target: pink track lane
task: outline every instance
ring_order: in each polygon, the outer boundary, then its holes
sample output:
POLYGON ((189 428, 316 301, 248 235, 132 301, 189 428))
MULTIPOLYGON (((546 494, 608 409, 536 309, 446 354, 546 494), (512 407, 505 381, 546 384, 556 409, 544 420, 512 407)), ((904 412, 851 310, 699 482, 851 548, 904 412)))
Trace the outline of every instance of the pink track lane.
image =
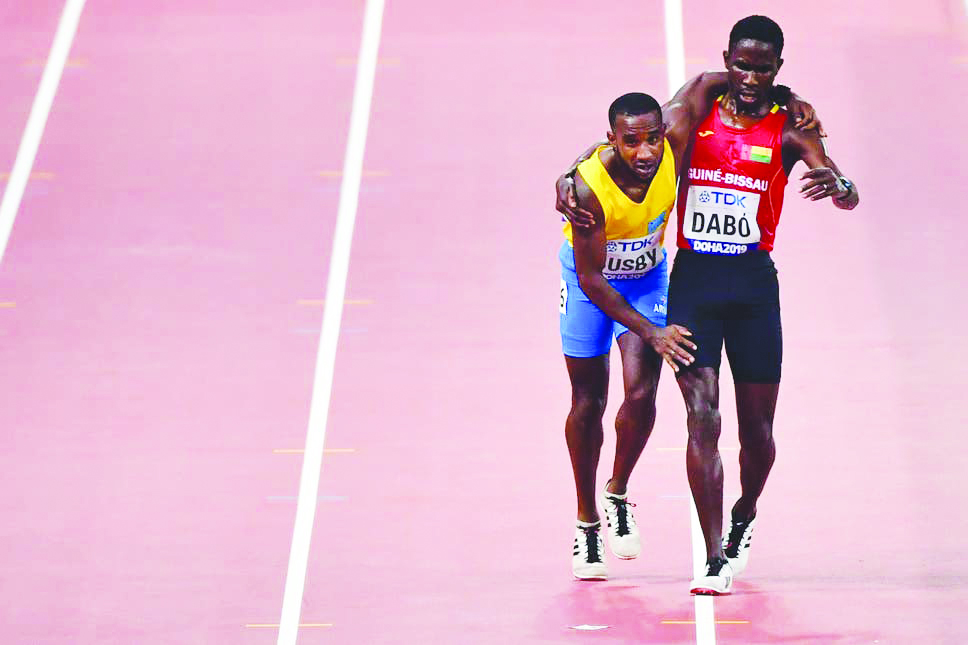
MULTIPOLYGON (((276 632, 242 627, 278 620, 301 457, 270 452, 303 446, 320 310, 295 301, 322 298, 339 179, 315 174, 341 168, 362 4, 291 2, 281 11, 257 2, 89 3, 72 53, 90 65, 65 75, 36 167, 57 173, 48 195, 27 195, 0 276, 0 300, 18 304, 0 311, 0 421, 7 432, 1 547, 9 564, 0 589, 2 633, 35 643, 271 643, 276 632)), ((612 581, 576 584, 568 570, 575 499, 562 429, 569 393, 557 333, 559 226, 552 205, 552 181, 577 152, 605 132, 607 103, 626 90, 667 96, 660 2, 653 0, 617 24, 613 9, 569 8, 551 0, 466 7, 428 0, 387 5, 348 293, 336 370, 327 446, 356 452, 326 455, 301 619, 334 627, 301 630, 300 643, 694 642, 694 627, 661 622, 692 619, 690 542, 681 400, 668 370, 660 389, 658 426, 631 483, 647 550, 637 562, 610 561, 612 581), (578 633, 571 626, 608 625, 604 631, 578 633)), ((924 122, 964 86, 965 18, 957 1, 898 6, 823 3, 770 9, 788 34, 783 79, 816 104, 830 133, 831 154, 859 184, 864 204, 852 214, 798 200, 792 181, 778 241, 786 341, 785 374, 776 424, 779 458, 761 505, 753 558, 733 597, 716 600, 716 618, 751 622, 717 627, 719 643, 961 642, 968 565, 962 553, 966 477, 958 459, 955 410, 965 374, 964 300, 952 295, 966 268, 957 245, 968 225, 948 203, 965 178, 956 162, 966 135, 924 122)), ((730 25, 756 6, 684 3, 689 73, 718 66, 730 25)), ((728 378, 724 379, 724 448, 736 446, 728 378)), ((724 450, 728 498, 736 493, 736 451, 724 450)), ((604 484, 615 439, 608 429, 600 474, 604 484)), ((608 426, 621 393, 615 369, 608 426)))
MULTIPOLYGON (((45 0, 28 3, 6 3, 0 7, 0 31, 3 35, 0 45, 0 84, 4 89, 4 99, 0 108, 0 172, 8 173, 12 168, 21 138, 38 86, 46 58, 51 46, 63 3, 58 0, 45 0)), ((36 192, 45 192, 45 187, 35 182, 28 185, 27 196, 36 192)), ((72 61, 72 66, 68 68, 70 75, 76 72, 76 61, 72 61)), ((0 188, 5 188, 5 178, 0 188)))
MULTIPOLYGON (((319 172, 341 168, 353 73, 362 15, 356 2, 287 2, 284 11, 259 2, 88 2, 72 51, 89 65, 64 75, 35 167, 57 173, 47 195, 26 196, 0 273, 0 301, 16 301, 16 308, 0 309, 0 420, 7 441, 0 461, 5 483, 0 500, 4 520, 0 543, 6 565, 0 589, 0 632, 5 642, 58 643, 270 643, 276 639, 272 629, 246 629, 246 623, 277 623, 291 535, 298 462, 272 449, 299 447, 304 441, 315 349, 320 310, 296 302, 316 295, 325 281, 338 181, 319 172)), ((24 46, 18 57, 34 56, 36 47, 24 46)))

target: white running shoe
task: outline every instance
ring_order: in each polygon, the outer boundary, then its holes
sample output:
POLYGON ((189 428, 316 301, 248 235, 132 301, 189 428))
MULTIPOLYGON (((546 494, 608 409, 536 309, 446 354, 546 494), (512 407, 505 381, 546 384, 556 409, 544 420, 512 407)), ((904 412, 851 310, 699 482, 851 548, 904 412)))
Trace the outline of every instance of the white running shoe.
POLYGON ((697 595, 727 595, 731 593, 733 573, 727 560, 722 559, 714 563, 706 565, 706 574, 691 581, 691 593, 697 595))
POLYGON ((639 556, 641 551, 640 533, 633 515, 629 507, 635 505, 627 501, 627 494, 617 495, 606 490, 603 493, 603 502, 607 525, 607 538, 609 546, 614 555, 621 559, 633 559, 639 556))
POLYGON ((734 574, 737 575, 744 571, 748 563, 752 532, 756 521, 756 516, 745 522, 731 521, 731 526, 728 532, 724 535, 722 544, 724 552, 734 574))
POLYGON ((576 526, 573 554, 573 575, 580 580, 607 580, 607 568, 604 561, 604 545, 600 534, 601 522, 588 526, 576 526))

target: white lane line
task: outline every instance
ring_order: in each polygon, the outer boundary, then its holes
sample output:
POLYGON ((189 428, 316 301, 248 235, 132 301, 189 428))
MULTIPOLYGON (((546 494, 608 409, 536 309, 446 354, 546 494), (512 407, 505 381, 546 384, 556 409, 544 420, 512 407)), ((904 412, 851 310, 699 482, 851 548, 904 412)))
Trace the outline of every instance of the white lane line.
MULTIPOLYGON (((696 641, 698 645, 715 645, 716 642, 714 600, 712 596, 704 596, 696 595, 694 601, 695 622, 696 630, 696 641)), ((694 577, 699 577, 705 574, 706 552, 705 541, 699 521, 696 506, 690 495, 690 510, 694 577)))
MULTIPOLYGON (((673 96, 686 81, 683 12, 682 0, 664 0, 668 96, 673 96)), ((696 641, 698 645, 716 645, 715 625, 714 602, 712 597, 695 596, 696 641)), ((694 575, 698 576, 704 573, 706 559, 705 544, 694 502, 690 494, 689 499, 690 509, 694 575)))
POLYGON ((673 96, 685 82, 685 57, 682 0, 664 0, 667 74, 669 97, 673 96))
POLYGON ((0 206, 0 263, 3 258, 14 223, 33 165, 59 83, 73 42, 84 5, 86 0, 66 0, 54 39, 16 157, 0 206))
POLYGON ((312 532, 315 515, 336 354, 344 302, 353 230, 358 206, 360 186, 384 7, 384 0, 366 0, 361 43, 334 238, 314 380, 304 457, 277 644, 292 645, 296 644, 312 532))

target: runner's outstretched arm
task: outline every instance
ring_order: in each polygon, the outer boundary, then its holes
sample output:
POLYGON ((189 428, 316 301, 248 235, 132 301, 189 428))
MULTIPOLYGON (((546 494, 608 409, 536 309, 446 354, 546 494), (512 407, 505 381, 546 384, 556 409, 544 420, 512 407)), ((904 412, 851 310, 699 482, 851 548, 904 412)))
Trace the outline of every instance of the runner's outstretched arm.
POLYGON ((783 134, 784 168, 788 175, 797 161, 801 160, 810 168, 800 177, 805 181, 800 190, 803 197, 815 201, 829 197, 838 208, 848 210, 855 208, 859 203, 859 192, 856 184, 846 178, 833 160, 828 156, 825 145, 815 131, 802 131, 788 127, 783 134))

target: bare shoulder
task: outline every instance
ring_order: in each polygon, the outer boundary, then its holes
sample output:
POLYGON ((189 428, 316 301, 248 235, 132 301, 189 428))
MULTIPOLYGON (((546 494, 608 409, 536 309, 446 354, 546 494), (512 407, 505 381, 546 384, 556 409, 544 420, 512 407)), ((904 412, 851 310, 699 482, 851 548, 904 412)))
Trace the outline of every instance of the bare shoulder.
POLYGON ((788 142, 799 146, 812 145, 820 145, 820 136, 817 128, 808 129, 797 128, 795 121, 788 113, 788 117, 785 121, 782 134, 782 141, 785 146, 788 142))
POLYGON ((804 130, 796 127, 793 118, 788 118, 785 123, 782 134, 782 145, 785 155, 795 155, 799 157, 805 156, 811 152, 822 151, 823 148, 820 136, 817 129, 804 130))
POLYGON ((575 180, 576 198, 579 206, 593 214, 595 218, 595 227, 604 223, 604 213, 599 199, 589 185, 587 184, 580 171, 575 173, 575 180))

